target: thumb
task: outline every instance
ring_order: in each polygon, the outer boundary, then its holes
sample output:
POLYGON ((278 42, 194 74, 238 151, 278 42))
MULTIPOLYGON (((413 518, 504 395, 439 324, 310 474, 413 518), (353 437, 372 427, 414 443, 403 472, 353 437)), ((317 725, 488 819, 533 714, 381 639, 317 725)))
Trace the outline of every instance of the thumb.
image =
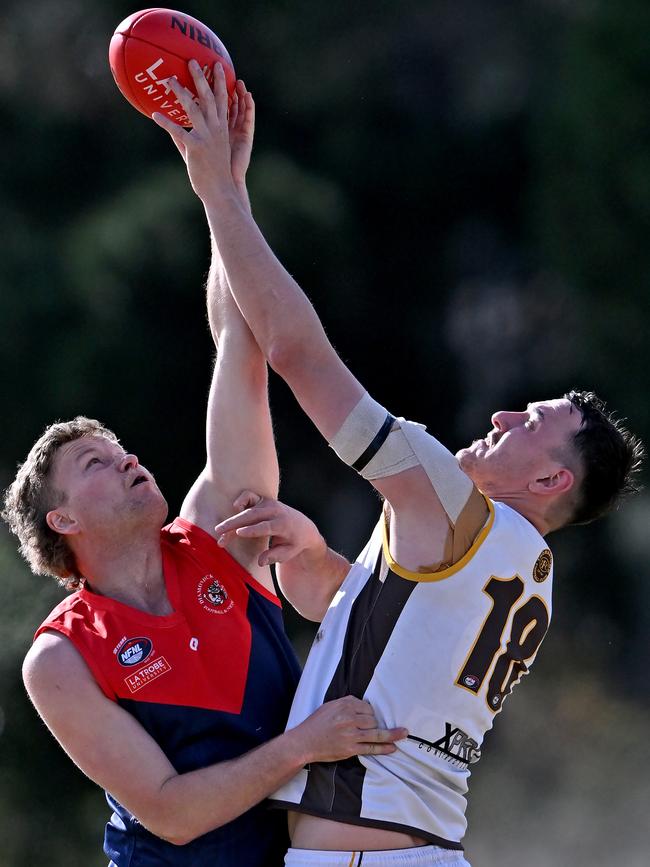
POLYGON ((295 557, 298 552, 296 546, 289 544, 280 544, 272 547, 264 551, 258 558, 258 564, 262 566, 285 562, 295 557))
POLYGON ((233 503, 233 508, 240 512, 259 504, 263 498, 258 494, 250 490, 246 490, 240 493, 233 503))
POLYGON ((158 112, 152 113, 152 120, 159 126, 167 131, 174 144, 179 151, 185 162, 186 159, 186 147, 185 138, 187 134, 186 130, 175 123, 165 116, 158 112))

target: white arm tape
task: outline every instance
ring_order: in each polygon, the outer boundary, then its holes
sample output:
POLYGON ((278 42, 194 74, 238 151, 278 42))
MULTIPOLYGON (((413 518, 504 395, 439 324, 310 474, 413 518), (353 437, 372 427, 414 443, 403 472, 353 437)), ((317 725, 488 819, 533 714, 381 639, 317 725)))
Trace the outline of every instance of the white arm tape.
POLYGON ((419 465, 425 470, 438 497, 450 520, 454 524, 472 492, 473 483, 460 468, 454 455, 426 431, 423 425, 400 418, 396 419, 366 393, 351 412, 329 444, 343 461, 357 470, 361 476, 370 481, 390 476, 419 465))

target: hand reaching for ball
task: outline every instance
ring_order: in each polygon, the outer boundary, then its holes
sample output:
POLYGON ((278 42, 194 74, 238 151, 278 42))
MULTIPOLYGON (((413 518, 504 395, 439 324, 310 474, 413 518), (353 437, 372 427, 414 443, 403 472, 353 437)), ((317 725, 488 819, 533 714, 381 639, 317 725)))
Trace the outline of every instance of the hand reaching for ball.
POLYGON ((187 115, 192 126, 189 130, 181 128, 167 117, 157 112, 152 115, 153 120, 168 132, 184 159, 193 189, 206 206, 211 201, 213 194, 227 192, 230 188, 241 196, 244 189, 245 176, 250 160, 254 130, 254 103, 243 82, 237 82, 233 104, 236 108, 229 113, 225 73, 219 62, 214 65, 214 82, 211 88, 200 66, 195 60, 190 60, 188 66, 199 98, 175 79, 170 79, 168 84, 187 115))
POLYGON ((255 123, 255 106, 252 95, 247 89, 242 80, 237 80, 235 90, 233 94, 229 114, 229 137, 231 157, 231 168, 233 179, 238 186, 245 184, 246 173, 249 167, 253 143, 255 123))

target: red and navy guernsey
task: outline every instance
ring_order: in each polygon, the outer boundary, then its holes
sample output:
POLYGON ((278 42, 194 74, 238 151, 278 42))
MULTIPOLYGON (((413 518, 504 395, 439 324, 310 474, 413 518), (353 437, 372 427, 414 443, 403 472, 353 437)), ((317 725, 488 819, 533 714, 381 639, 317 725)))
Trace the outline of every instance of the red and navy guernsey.
MULTIPOLYGON (((179 774, 241 755, 283 732, 300 671, 298 663, 284 631, 279 600, 244 570, 209 534, 179 517, 161 531, 164 575, 173 613, 167 616, 154 616, 83 588, 60 603, 36 631, 56 630, 67 636, 79 651, 105 695, 132 714, 160 746, 179 774)), ((181 847, 168 843, 149 832, 107 792, 107 799, 113 813, 106 827, 104 852, 117 867, 191 867, 270 867, 281 865, 288 844, 285 816, 259 805, 231 822, 181 847)))

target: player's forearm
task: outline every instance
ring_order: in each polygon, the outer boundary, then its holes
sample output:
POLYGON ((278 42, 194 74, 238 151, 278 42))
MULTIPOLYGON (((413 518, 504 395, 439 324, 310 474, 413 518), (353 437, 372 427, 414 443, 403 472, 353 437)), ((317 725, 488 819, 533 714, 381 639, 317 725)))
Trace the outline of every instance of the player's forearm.
POLYGON ((304 365, 307 356, 313 364, 320 354, 333 351, 313 307, 298 285, 274 255, 251 216, 234 190, 229 194, 222 194, 205 205, 211 230, 222 258, 231 290, 262 351, 275 369, 287 365, 290 358, 299 358, 304 365))
MULTIPOLYGON (((242 328, 247 328, 240 311, 232 298, 225 268, 214 234, 211 232, 211 263, 206 288, 208 316, 211 332, 215 346, 219 347, 220 337, 224 328, 235 325, 242 328)), ((235 184, 236 193, 242 207, 246 213, 251 214, 250 202, 245 182, 235 184)), ((251 351, 259 351, 254 341, 250 339, 251 351)))
POLYGON ((350 568, 350 564, 347 559, 328 547, 325 541, 321 536, 322 544, 305 551, 296 557, 277 566, 278 583, 283 594, 297 611, 306 619, 321 622, 334 596, 343 582, 350 568))
POLYGON ((294 729, 239 757, 202 769, 174 776, 165 781, 161 787, 154 820, 143 822, 151 831, 177 845, 182 845, 233 820, 263 800, 291 778, 313 758, 302 742, 299 731, 294 729))

